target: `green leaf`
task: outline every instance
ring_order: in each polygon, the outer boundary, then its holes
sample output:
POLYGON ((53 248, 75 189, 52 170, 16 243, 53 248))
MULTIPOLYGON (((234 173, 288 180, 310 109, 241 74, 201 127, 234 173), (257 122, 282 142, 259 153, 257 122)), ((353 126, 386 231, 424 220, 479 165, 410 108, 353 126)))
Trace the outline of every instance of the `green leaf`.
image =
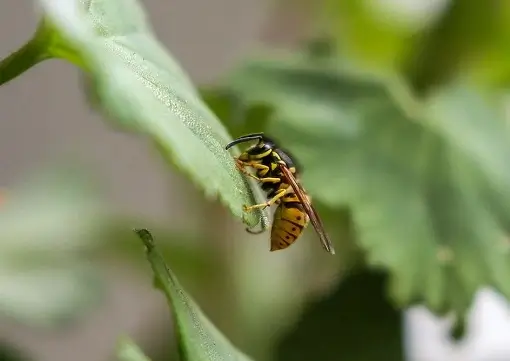
POLYGON ((385 5, 364 0, 322 0, 321 16, 317 19, 318 27, 326 27, 328 31, 336 41, 336 45, 341 52, 346 54, 357 62, 362 62, 371 66, 384 69, 396 67, 406 48, 413 39, 412 35, 422 26, 420 21, 408 21, 405 15, 400 15, 387 16, 389 11, 383 12, 385 5))
POLYGON ((101 278, 93 265, 88 263, 84 255, 100 242, 100 236, 107 214, 98 194, 84 184, 86 179, 71 173, 69 167, 56 172, 48 171, 3 194, 4 201, 0 204, 0 312, 25 322, 41 326, 54 326, 59 323, 72 321, 96 304, 103 293, 101 278))
MULTIPOLYGON (((90 99, 115 125, 146 136, 155 143, 165 157, 186 173, 194 183, 202 188, 208 197, 219 197, 235 215, 241 218, 250 226, 258 224, 265 213, 261 212, 244 213, 241 206, 253 203, 255 198, 246 179, 237 171, 231 155, 224 147, 232 139, 216 117, 203 102, 191 82, 178 64, 165 50, 153 34, 141 6, 134 0, 38 0, 43 10, 44 18, 33 40, 26 45, 30 51, 19 51, 9 58, 9 64, 25 61, 24 54, 37 54, 30 57, 38 61, 51 57, 67 60, 85 70, 89 83, 90 99)), ((8 73, 7 63, 1 62, 0 69, 1 73, 8 73)))
POLYGON ((510 136, 501 113, 473 89, 460 85, 436 94, 426 102, 416 102, 395 79, 379 79, 361 72, 349 71, 330 64, 317 66, 294 58, 290 60, 256 61, 247 64, 230 78, 227 87, 248 102, 265 103, 274 106, 274 116, 268 132, 296 157, 303 166, 303 183, 314 199, 336 209, 346 206, 351 209, 359 243, 365 249, 371 266, 387 268, 391 275, 391 294, 401 306, 423 301, 432 309, 438 311, 452 310, 462 316, 477 290, 483 286, 492 286, 508 297, 510 290, 507 280, 510 276, 509 247, 507 235, 510 216, 510 169, 507 165, 510 154, 510 136))
POLYGON ((151 361, 136 344, 130 339, 126 337, 123 337, 118 340, 116 353, 118 361, 151 361))
POLYGON ((384 360, 398 361, 404 359, 404 350, 402 324, 402 313, 394 308, 385 295, 384 289, 386 281, 386 275, 364 271, 357 274, 351 275, 341 281, 337 288, 328 296, 309 305, 304 311, 300 320, 283 338, 277 347, 275 361, 294 361, 309 360, 334 361, 338 360, 379 361, 384 354, 384 360))
POLYGON ((156 283, 163 291, 171 307, 178 337, 178 343, 181 354, 182 361, 213 361, 232 360, 249 361, 249 358, 234 347, 215 327, 203 314, 199 308, 191 298, 180 285, 176 277, 168 267, 158 251, 155 245, 151 235, 146 229, 135 230, 145 245, 148 260, 151 265, 155 278, 156 283))
MULTIPOLYGON (((211 281, 217 277, 221 277, 227 270, 225 263, 211 254, 210 250, 203 246, 197 241, 207 236, 205 231, 196 230, 194 233, 188 230, 179 231, 160 225, 155 225, 150 227, 157 232, 159 241, 158 243, 160 251, 163 255, 173 266, 174 270, 185 274, 189 279, 199 283, 211 281)), ((139 258, 140 248, 138 242, 138 237, 133 233, 129 227, 133 224, 146 223, 151 223, 150 220, 140 217, 125 219, 126 218, 117 219, 115 223, 110 225, 107 234, 103 237, 103 241, 98 246, 96 251, 100 257, 108 256, 116 259, 121 258, 130 262, 133 266, 138 267, 145 264, 145 260, 139 258)))
POLYGON ((213 86, 202 89, 201 93, 204 100, 210 108, 223 122, 231 134, 237 137, 247 134, 259 132, 267 126, 272 109, 266 106, 248 106, 233 92, 221 92, 213 86))
MULTIPOLYGON (((64 323, 72 322, 85 315, 95 306, 103 295, 104 285, 101 272, 96 263, 111 259, 123 262, 127 261, 134 267, 141 267, 140 250, 137 238, 130 229, 130 225, 147 221, 142 218, 126 218, 115 213, 101 201, 101 195, 91 187, 92 181, 81 164, 72 166, 45 170, 12 189, 0 192, 0 225, 2 232, 0 247, 0 313, 32 325, 47 327, 57 327, 64 323), (47 293, 48 286, 56 292, 47 293)), ((197 248, 197 240, 206 236, 201 232, 193 234, 158 226, 160 251, 172 262, 174 269, 185 274, 189 282, 194 285, 213 282, 227 271, 224 263, 205 249, 197 248)))
POLYGON ((484 85, 489 85, 499 87, 507 87, 510 82, 510 51, 506 45, 510 40, 510 3, 506 2, 500 2, 497 7, 498 13, 490 27, 492 30, 492 36, 488 39, 483 47, 483 54, 478 52, 472 67, 475 80, 484 85))
POLYGON ((498 32, 502 30, 500 24, 507 23, 508 19, 503 19, 501 15, 506 6, 498 0, 492 0, 482 3, 476 0, 453 0, 448 2, 445 10, 439 19, 432 28, 415 37, 417 39, 409 51, 408 57, 404 62, 404 74, 417 93, 426 93, 429 89, 447 82, 471 66, 474 59, 486 57, 495 38, 499 36, 498 32))
POLYGON ((30 361, 34 359, 28 356, 26 350, 16 346, 12 344, 14 343, 7 341, 0 341, 0 361, 30 361))
POLYGON ((447 83, 460 76, 474 78, 481 83, 492 83, 500 86, 508 82, 509 74, 507 45, 510 35, 510 7, 507 2, 492 0, 485 2, 473 0, 456 0, 432 2, 403 2, 359 0, 323 0, 321 6, 322 14, 315 20, 319 29, 325 28, 345 57, 357 64, 362 64, 381 71, 397 71, 402 73, 412 85, 415 92, 425 95, 434 88, 447 83))

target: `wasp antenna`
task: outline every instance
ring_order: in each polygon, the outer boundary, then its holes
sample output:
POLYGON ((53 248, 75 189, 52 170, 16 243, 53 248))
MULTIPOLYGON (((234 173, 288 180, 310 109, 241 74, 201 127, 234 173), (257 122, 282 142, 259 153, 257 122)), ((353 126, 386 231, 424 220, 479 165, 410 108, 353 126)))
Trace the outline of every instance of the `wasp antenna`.
POLYGON ((237 144, 247 142, 253 140, 263 140, 264 138, 263 133, 252 133, 254 134, 250 134, 242 136, 234 140, 226 145, 225 149, 227 150, 233 146, 237 144))
POLYGON ((259 137, 263 137, 264 135, 264 133, 263 132, 259 132, 257 133, 252 133, 248 134, 238 137, 238 139, 247 138, 259 137))

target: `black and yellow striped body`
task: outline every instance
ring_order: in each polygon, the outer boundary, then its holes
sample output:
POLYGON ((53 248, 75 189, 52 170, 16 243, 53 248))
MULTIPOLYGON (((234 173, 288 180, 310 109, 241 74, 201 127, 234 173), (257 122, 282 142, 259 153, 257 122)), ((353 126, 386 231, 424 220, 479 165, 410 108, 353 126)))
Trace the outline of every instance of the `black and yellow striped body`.
POLYGON ((244 167, 252 167, 255 171, 255 175, 261 183, 261 188, 267 195, 268 200, 274 197, 277 193, 290 187, 291 186, 283 181, 283 176, 277 164, 277 160, 283 160, 287 165, 290 171, 294 174, 297 172, 296 167, 290 156, 285 152, 280 149, 275 149, 275 145, 270 142, 263 142, 250 147, 237 158, 239 163, 244 167))
MULTIPOLYGON (((335 254, 332 244, 324 229, 323 225, 312 204, 309 196, 298 181, 298 170, 291 156, 276 145, 272 140, 260 133, 253 133, 238 138, 226 145, 226 150, 237 144, 257 140, 257 144, 253 145, 235 158, 239 170, 249 177, 256 179, 267 196, 267 202, 243 207, 245 211, 251 211, 255 209, 263 209, 272 205, 277 205, 274 215, 271 231, 271 251, 286 249, 298 239, 307 225, 312 223, 320 238, 321 243, 324 249, 331 254, 335 254), (254 170, 255 174, 250 173, 249 170, 254 170)), ((247 229, 251 233, 261 233, 252 231, 247 229)))
POLYGON ((309 220, 307 215, 302 205, 290 186, 284 180, 283 174, 277 165, 278 161, 283 160, 289 169, 293 174, 297 175, 296 167, 290 156, 281 149, 276 149, 271 142, 262 142, 249 148, 237 158, 240 165, 244 167, 252 167, 255 171, 255 175, 261 183, 261 188, 267 195, 268 202, 281 194, 281 197, 273 202, 278 205, 275 211, 271 231, 271 237, 270 242, 272 251, 285 249, 295 242, 308 224, 309 220))
POLYGON ((270 237, 271 251, 281 250, 287 248, 297 240, 309 222, 309 219, 302 205, 294 192, 290 190, 279 200, 279 204, 275 211, 270 237))

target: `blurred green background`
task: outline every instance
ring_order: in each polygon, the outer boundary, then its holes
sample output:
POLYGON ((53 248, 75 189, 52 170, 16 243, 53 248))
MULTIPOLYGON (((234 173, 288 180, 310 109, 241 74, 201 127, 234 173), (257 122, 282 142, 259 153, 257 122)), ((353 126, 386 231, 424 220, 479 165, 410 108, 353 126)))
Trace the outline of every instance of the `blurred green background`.
MULTIPOLYGON (((167 164, 148 142, 110 127, 86 104, 82 87, 84 80, 77 70, 60 61, 45 62, 0 88, 0 180, 2 187, 0 263, 0 360, 110 360, 119 333, 131 334, 154 361, 176 359, 171 317, 160 294, 153 290, 141 246, 130 229, 143 226, 152 230, 170 266, 213 323, 238 347, 258 361, 340 360, 369 361, 510 360, 510 320, 505 302, 491 288, 509 296, 508 220, 510 215, 510 151, 506 91, 510 77, 510 3, 499 1, 325 0, 321 1, 145 0, 144 4, 159 38, 195 81, 206 101, 234 137, 253 131, 268 131, 304 165, 303 181, 315 200, 338 252, 335 258, 324 253, 311 230, 286 252, 269 253, 268 233, 256 236, 246 234, 244 225, 216 201, 203 195, 189 179, 167 164), (448 319, 433 317, 422 304, 448 319), (478 306, 469 314, 475 293, 478 306)), ((0 3, 0 56, 6 56, 30 38, 38 18, 29 1, 0 3)))

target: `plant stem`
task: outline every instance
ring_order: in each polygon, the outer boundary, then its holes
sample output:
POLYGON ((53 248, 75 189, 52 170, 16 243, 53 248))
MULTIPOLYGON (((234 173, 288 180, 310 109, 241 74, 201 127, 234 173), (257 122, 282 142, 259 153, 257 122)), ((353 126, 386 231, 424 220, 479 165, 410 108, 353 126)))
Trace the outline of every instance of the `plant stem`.
POLYGON ((4 84, 8 82, 42 61, 53 58, 60 58, 68 61, 85 71, 87 70, 85 62, 66 40, 61 37, 59 33, 47 19, 43 18, 40 22, 34 36, 26 44, 6 58, 0 61, 0 85, 4 84))
POLYGON ((0 85, 4 84, 15 78, 38 63, 51 57, 45 50, 44 46, 41 46, 41 40, 37 32, 33 39, 28 42, 18 50, 11 54, 6 58, 0 61, 0 85))

